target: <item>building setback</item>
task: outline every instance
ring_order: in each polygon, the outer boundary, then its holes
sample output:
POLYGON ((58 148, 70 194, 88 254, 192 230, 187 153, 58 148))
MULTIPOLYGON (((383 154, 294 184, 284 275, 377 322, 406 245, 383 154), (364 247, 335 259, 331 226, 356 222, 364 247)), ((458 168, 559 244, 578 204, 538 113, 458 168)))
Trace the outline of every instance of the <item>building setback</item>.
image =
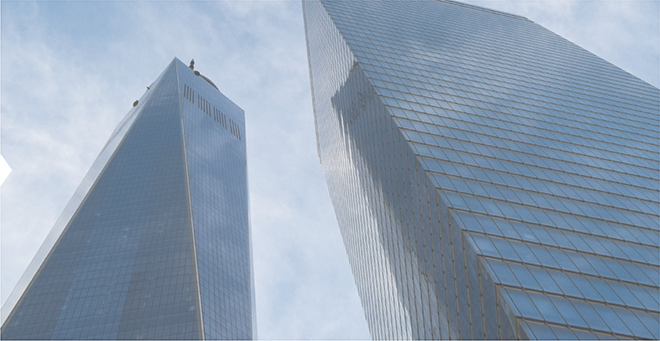
POLYGON ((2 339, 253 339, 254 335, 254 303, 249 224, 244 111, 219 92, 212 82, 175 58, 122 120, 95 162, 35 259, 3 308, 2 339))
POLYGON ((659 338, 659 160, 660 94, 659 90, 523 17, 449 1, 384 1, 308 0, 303 5, 319 155, 370 331, 374 339, 484 339, 659 338))

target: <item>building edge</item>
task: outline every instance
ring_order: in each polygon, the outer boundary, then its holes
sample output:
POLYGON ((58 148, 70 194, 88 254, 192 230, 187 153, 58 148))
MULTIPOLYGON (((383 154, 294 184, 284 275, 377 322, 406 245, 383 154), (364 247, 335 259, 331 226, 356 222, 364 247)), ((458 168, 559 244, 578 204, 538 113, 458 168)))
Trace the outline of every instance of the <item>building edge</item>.
MULTIPOLYGON (((142 109, 144 104, 153 92, 148 89, 137 102, 136 106, 130 109, 115 129, 99 154, 75 191, 36 253, 4 304, 1 309, 0 324, 4 330, 4 325, 43 266, 44 262, 49 256, 73 218, 87 198, 89 193, 114 156, 117 149, 122 143, 142 109)), ((168 69, 167 67, 152 84, 157 84, 168 69)))

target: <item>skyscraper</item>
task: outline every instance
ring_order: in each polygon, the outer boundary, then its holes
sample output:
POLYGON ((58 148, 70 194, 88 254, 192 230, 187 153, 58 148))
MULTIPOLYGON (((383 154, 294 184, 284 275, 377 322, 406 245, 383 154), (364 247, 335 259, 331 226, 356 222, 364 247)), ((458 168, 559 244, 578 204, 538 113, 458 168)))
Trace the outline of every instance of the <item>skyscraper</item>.
POLYGON ((370 331, 374 338, 441 338, 482 339, 659 338, 659 160, 660 92, 650 85, 525 18, 451 1, 383 1, 313 0, 303 2, 318 151, 370 331))
POLYGON ((250 339, 254 337, 254 301, 249 226, 244 112, 220 92, 210 80, 175 58, 118 125, 28 270, 3 308, 2 339, 250 339))

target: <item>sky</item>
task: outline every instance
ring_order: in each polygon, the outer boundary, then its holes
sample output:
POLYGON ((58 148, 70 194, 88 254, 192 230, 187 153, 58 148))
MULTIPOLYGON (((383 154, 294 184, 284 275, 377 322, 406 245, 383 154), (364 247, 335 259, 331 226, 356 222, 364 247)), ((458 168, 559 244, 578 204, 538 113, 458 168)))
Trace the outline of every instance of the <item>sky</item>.
MULTIPOLYGON (((3 304, 118 122, 175 56, 186 63, 194 57, 196 69, 211 79, 223 93, 245 110, 258 330, 260 339, 370 339, 366 323, 316 152, 309 77, 301 5, 300 1, 5 1, 0 2, 0 97, 1 153, 13 170, 1 187, 0 248, 0 297, 3 304)), ((526 17, 657 87, 660 82, 660 1, 586 1, 582 0, 522 1, 464 1, 526 17)))

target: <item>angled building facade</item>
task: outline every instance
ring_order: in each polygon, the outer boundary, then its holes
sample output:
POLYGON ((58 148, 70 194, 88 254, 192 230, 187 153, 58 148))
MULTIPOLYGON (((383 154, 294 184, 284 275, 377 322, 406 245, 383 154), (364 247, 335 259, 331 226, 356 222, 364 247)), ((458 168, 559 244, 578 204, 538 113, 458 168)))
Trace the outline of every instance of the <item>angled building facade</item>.
POLYGON ((523 17, 449 1, 386 1, 308 0, 303 5, 319 156, 369 327, 374 339, 490 339, 659 338, 659 180, 660 94, 659 90, 523 17))
POLYGON ((213 83, 175 58, 131 110, 115 130, 28 270, 3 308, 2 339, 252 339, 254 335, 254 302, 249 223, 244 112, 216 89, 213 83))

